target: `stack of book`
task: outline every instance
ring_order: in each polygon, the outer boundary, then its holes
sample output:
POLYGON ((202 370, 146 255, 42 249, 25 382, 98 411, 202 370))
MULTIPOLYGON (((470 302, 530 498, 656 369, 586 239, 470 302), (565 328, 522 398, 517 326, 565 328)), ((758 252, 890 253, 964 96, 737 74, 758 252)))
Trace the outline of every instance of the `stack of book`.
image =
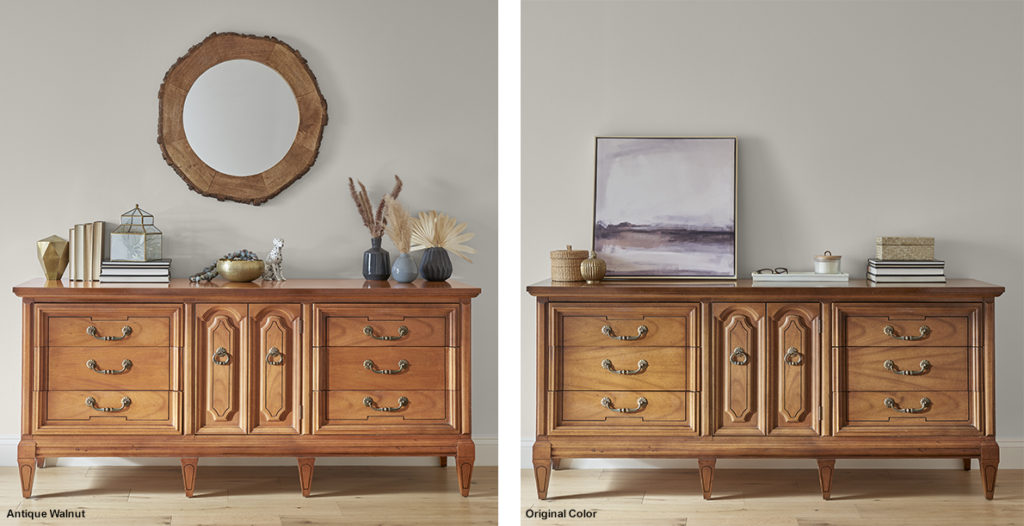
POLYGON ((103 220, 90 223, 79 224, 69 229, 69 271, 68 275, 70 281, 94 281, 100 279, 100 263, 103 256, 104 224, 103 220))
POLYGON ((873 258, 868 260, 867 279, 876 283, 945 283, 944 261, 938 260, 882 260, 873 258))
POLYGON ((171 259, 149 261, 103 261, 99 279, 100 283, 169 283, 171 259))

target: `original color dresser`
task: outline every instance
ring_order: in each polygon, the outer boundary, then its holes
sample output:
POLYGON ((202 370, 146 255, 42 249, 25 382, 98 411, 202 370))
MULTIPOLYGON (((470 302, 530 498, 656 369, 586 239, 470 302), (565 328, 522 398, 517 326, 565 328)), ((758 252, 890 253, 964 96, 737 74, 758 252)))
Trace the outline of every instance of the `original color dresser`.
POLYGON ((863 281, 798 286, 756 285, 748 281, 726 282, 609 281, 595 285, 544 282, 527 288, 537 299, 537 437, 532 454, 539 498, 546 498, 551 469, 563 458, 598 457, 653 458, 697 458, 704 498, 710 498, 716 457, 816 457, 823 498, 829 498, 835 458, 960 457, 968 470, 971 458, 978 458, 987 499, 993 496, 999 456, 995 436, 994 298, 1005 289, 973 280, 950 280, 947 284, 875 285, 863 281))
POLYGON ((356 280, 292 280, 275 283, 226 283, 192 284, 182 279, 160 286, 46 282, 38 280, 13 288, 23 300, 22 415, 18 462, 24 497, 31 494, 36 466, 47 457, 181 457, 185 494, 192 496, 199 456, 297 457, 302 494, 309 496, 315 456, 439 456, 444 467, 448 456, 454 456, 461 495, 468 495, 475 453, 470 431, 470 371, 471 301, 481 290, 453 282, 402 284, 356 280))

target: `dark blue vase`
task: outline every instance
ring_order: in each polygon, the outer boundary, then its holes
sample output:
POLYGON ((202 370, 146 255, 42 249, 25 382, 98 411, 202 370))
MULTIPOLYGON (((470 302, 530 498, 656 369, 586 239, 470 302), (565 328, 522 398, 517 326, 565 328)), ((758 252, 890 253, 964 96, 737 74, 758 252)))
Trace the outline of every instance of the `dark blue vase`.
POLYGON ((365 251, 363 255, 362 274, 365 280, 387 280, 390 275, 390 256, 387 250, 381 248, 381 237, 371 238, 371 248, 365 251))
POLYGON ((421 277, 428 281, 444 281, 451 277, 453 269, 451 261, 446 249, 439 247, 430 247, 425 250, 422 259, 419 272, 421 277))

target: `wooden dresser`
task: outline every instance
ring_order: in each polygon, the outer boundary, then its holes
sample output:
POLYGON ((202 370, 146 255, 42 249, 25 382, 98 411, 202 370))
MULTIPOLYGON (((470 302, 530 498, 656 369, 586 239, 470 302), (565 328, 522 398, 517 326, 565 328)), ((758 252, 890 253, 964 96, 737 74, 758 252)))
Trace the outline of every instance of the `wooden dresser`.
POLYGON ((475 453, 470 424, 471 301, 481 290, 453 282, 403 284, 354 280, 291 280, 283 282, 193 284, 181 279, 163 285, 73 284, 36 280, 13 288, 23 301, 22 416, 18 461, 24 497, 31 495, 35 469, 47 457, 180 457, 186 495, 193 495, 198 457, 297 457, 302 494, 308 497, 316 456, 438 456, 442 466, 454 455, 460 492, 468 496, 475 453))
POLYGON ((973 280, 950 280, 947 284, 875 285, 864 281, 787 286, 754 284, 750 282, 610 281, 594 285, 543 282, 527 288, 537 299, 537 437, 532 454, 539 498, 546 498, 551 470, 564 458, 697 458, 704 498, 710 498, 716 457, 786 457, 817 458, 822 496, 829 499, 835 458, 962 457, 965 470, 978 457, 987 499, 993 496, 999 456, 995 436, 994 298, 1005 289, 973 280))

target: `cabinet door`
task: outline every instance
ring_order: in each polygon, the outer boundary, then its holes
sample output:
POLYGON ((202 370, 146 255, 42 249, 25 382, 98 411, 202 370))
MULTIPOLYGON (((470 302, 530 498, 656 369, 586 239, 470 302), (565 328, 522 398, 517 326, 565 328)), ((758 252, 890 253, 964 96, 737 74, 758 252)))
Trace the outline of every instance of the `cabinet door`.
POLYGON ((194 361, 196 365, 196 395, 195 400, 196 432, 207 434, 245 434, 247 423, 243 421, 245 408, 243 394, 245 387, 242 383, 245 377, 243 373, 246 362, 247 305, 212 304, 196 306, 196 353, 194 361))
POLYGON ((711 350, 714 367, 713 391, 714 395, 712 430, 715 435, 765 435, 765 423, 761 409, 763 396, 759 388, 761 375, 765 305, 761 303, 731 303, 727 304, 713 304, 713 337, 711 350))
POLYGON ((769 303, 767 307, 768 331, 766 356, 771 356, 766 362, 768 385, 766 391, 768 402, 768 430, 771 435, 819 435, 820 423, 818 419, 819 393, 819 346, 818 329, 820 322, 820 303, 793 304, 769 303))
POLYGON ((249 350, 252 359, 249 380, 249 399, 251 410, 251 432, 256 433, 276 433, 299 434, 300 405, 301 397, 299 392, 301 365, 300 353, 301 345, 301 304, 254 304, 249 306, 249 317, 251 322, 252 340, 249 350))

